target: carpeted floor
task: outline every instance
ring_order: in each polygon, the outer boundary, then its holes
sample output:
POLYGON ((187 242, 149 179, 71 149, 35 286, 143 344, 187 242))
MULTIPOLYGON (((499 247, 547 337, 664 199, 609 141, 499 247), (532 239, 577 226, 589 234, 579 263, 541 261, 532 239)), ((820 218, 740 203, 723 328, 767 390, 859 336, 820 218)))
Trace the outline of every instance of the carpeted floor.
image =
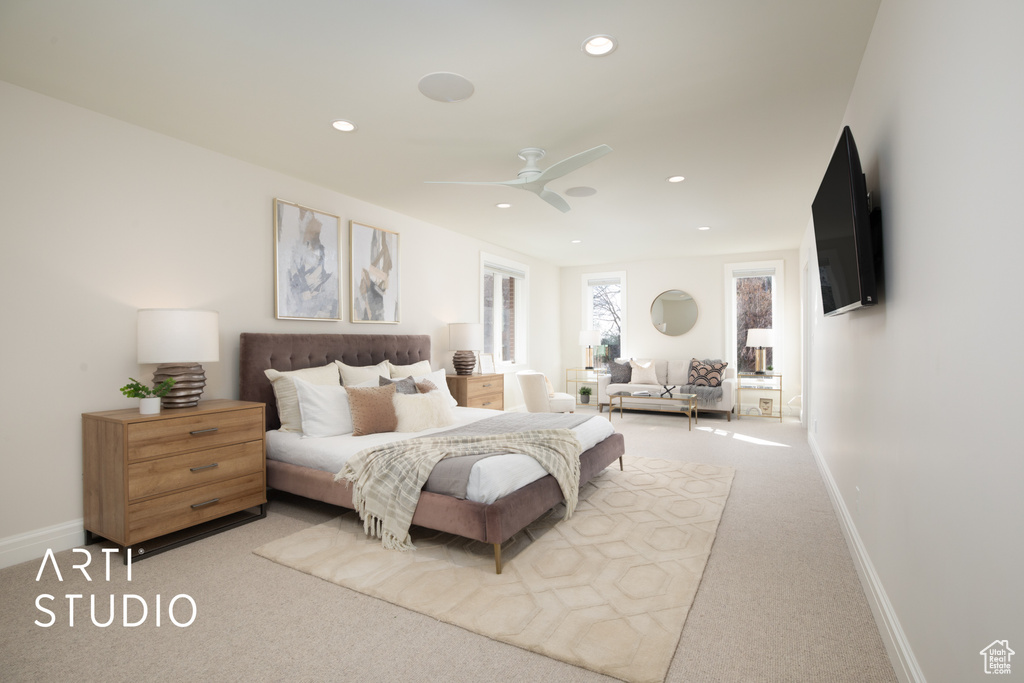
MULTIPOLYGON (((274 501, 265 519, 134 564, 130 584, 121 565, 114 562, 107 582, 97 545, 88 581, 70 565, 81 562, 82 554, 57 553, 62 583, 49 566, 37 583, 39 560, 0 570, 0 680, 148 680, 469 681, 518 679, 524 681, 600 681, 605 676, 478 635, 264 560, 252 553, 254 548, 338 516, 337 508, 282 495, 274 501), (172 625, 166 604, 178 594, 188 594, 198 607, 195 622, 184 629, 172 625), (137 628, 122 625, 122 595, 135 594, 148 603, 149 618, 137 628), (98 621, 107 621, 111 594, 115 596, 115 621, 104 629, 90 621, 89 596, 96 596, 98 621), (40 593, 57 598, 40 603, 54 613, 54 625, 46 629, 35 624, 52 618, 35 607, 40 593), (75 600, 74 626, 69 626, 68 594, 85 596, 75 600), (160 598, 161 625, 155 619, 157 594, 160 598)), ((803 431, 796 421, 704 419, 692 433, 676 416, 629 413, 612 421, 626 437, 627 454, 731 467, 737 470, 714 545, 666 681, 896 681, 803 431)), ((180 623, 192 615, 186 601, 179 598, 174 613, 180 623)), ((138 600, 129 598, 129 622, 141 618, 138 600)))

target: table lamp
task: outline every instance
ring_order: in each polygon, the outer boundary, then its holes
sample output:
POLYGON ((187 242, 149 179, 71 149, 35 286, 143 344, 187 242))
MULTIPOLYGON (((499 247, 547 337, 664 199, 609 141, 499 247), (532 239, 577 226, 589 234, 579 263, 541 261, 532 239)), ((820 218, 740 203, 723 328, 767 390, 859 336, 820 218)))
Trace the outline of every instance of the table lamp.
POLYGON ((764 374, 766 369, 766 352, 765 347, 774 347, 774 331, 771 329, 749 329, 747 332, 746 347, 755 347, 755 373, 760 374, 764 374))
POLYGON ((219 361, 219 313, 214 311, 183 309, 140 309, 138 313, 137 327, 138 343, 138 363, 143 364, 155 363, 159 365, 154 375, 154 387, 171 376, 175 381, 174 386, 162 400, 161 405, 165 408, 178 408, 196 406, 206 385, 206 375, 201 363, 219 361))
POLYGON ((471 375, 476 365, 476 357, 475 352, 483 349, 483 326, 478 323, 450 323, 449 328, 449 350, 454 350, 453 363, 457 375, 471 375))
POLYGON ((594 357, 593 346, 600 344, 601 340, 600 332, 595 330, 585 330, 580 332, 579 337, 579 344, 586 347, 586 352, 585 369, 594 369, 594 357))

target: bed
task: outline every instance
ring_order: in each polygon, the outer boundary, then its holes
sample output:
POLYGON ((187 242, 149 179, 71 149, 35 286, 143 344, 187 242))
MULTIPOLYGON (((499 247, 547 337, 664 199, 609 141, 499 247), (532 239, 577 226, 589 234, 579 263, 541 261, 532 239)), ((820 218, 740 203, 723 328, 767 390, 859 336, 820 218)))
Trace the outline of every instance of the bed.
MULTIPOLYGON (((353 366, 370 366, 386 360, 397 365, 410 365, 430 358, 430 337, 426 335, 242 333, 240 337, 240 399, 266 403, 266 430, 277 430, 280 424, 273 387, 264 372, 269 369, 288 371, 321 366, 337 361, 353 366)), ((488 503, 423 491, 412 520, 413 525, 453 534, 493 545, 496 573, 502 570, 501 545, 564 499, 555 477, 547 475, 488 503)), ((347 484, 334 482, 334 472, 281 461, 268 451, 267 482, 269 488, 353 509, 351 488, 347 484)), ((617 460, 622 464, 624 440, 621 434, 613 433, 585 450, 580 457, 580 487, 617 460)))

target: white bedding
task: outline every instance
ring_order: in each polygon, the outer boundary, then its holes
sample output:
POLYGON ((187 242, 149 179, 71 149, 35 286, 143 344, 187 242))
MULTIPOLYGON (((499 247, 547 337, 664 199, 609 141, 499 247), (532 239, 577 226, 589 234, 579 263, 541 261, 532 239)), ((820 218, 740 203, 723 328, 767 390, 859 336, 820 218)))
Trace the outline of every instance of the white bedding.
MULTIPOLYGON (((299 433, 273 430, 267 432, 267 458, 336 474, 351 456, 366 448, 391 442, 436 433, 471 423, 495 415, 493 410, 458 407, 452 409, 456 419, 454 425, 411 433, 381 433, 355 437, 350 434, 321 438, 308 438, 299 433)), ((477 502, 490 503, 544 476, 548 473, 531 457, 521 454, 506 454, 479 460, 472 468, 466 498, 477 502)), ((586 451, 615 432, 609 419, 596 416, 572 429, 586 451)))

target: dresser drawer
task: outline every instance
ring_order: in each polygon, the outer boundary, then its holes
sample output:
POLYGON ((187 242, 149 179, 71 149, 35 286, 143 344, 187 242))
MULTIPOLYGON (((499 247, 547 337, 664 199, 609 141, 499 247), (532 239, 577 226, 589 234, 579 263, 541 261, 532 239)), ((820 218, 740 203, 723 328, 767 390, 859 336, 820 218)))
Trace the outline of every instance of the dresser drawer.
POLYGON ((263 411, 259 408, 252 409, 216 412, 128 424, 128 460, 132 461, 231 444, 263 439, 263 411))
POLYGON ((475 377, 471 376, 467 382, 467 398, 471 404, 474 399, 495 394, 503 395, 503 382, 501 376, 493 377, 475 377))
POLYGON ((468 400, 467 407, 492 409, 497 410, 503 410, 503 393, 492 393, 483 395, 471 396, 468 400))
POLYGON ((128 488, 129 500, 136 500, 193 486, 226 480, 243 475, 262 471, 264 467, 263 441, 252 441, 242 444, 238 444, 180 454, 168 457, 132 463, 128 468, 128 488))
POLYGON ((260 472, 249 475, 180 491, 129 505, 129 526, 127 543, 131 545, 184 528, 265 503, 266 497, 264 473, 260 472))

